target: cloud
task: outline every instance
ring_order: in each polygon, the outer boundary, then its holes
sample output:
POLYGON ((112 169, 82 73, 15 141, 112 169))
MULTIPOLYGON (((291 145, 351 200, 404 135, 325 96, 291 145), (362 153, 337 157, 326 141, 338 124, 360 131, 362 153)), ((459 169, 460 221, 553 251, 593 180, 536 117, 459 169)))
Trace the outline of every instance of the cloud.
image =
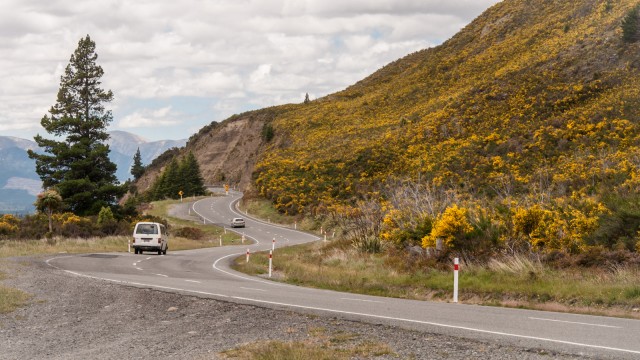
POLYGON ((158 109, 143 109, 130 114, 126 116, 118 122, 118 127, 124 129, 130 129, 154 127, 166 127, 176 125, 182 123, 176 118, 180 115, 172 112, 171 106, 158 109))
POLYGON ((44 132, 39 127, 40 119, 55 102, 60 76, 80 38, 89 34, 96 43, 98 63, 105 70, 101 86, 114 92, 116 100, 106 108, 114 110, 114 128, 141 130, 147 138, 164 138, 189 137, 188 129, 198 128, 235 112, 292 101, 302 101, 300 94, 308 93, 318 97, 343 89, 390 62, 414 51, 441 43, 498 0, 238 0, 198 1, 143 0, 137 1, 5 0, 0 3, 0 115, 0 129, 11 134, 44 132), (152 112, 169 107, 167 116, 155 116, 152 112), (189 122, 188 126, 170 127, 181 122, 189 122), (172 129, 172 133, 162 133, 166 126, 172 129), (194 109, 187 109, 187 104, 195 104, 194 109))

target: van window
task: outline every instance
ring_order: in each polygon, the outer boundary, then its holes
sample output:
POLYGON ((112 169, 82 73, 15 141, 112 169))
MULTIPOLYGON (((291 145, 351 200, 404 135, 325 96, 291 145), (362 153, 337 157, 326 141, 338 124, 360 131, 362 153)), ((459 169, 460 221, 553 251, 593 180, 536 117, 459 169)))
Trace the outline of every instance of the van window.
POLYGON ((156 224, 138 224, 136 231, 136 234, 158 234, 158 230, 156 224))

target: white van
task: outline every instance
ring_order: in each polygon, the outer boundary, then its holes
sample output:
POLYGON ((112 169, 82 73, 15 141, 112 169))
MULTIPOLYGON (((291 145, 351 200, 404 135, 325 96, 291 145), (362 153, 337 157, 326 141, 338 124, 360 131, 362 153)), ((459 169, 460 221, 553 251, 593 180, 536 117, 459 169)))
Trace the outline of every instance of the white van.
POLYGON ((164 225, 159 223, 149 222, 138 222, 134 228, 133 237, 133 246, 135 254, 142 254, 143 251, 157 251, 159 255, 166 254, 168 249, 168 240, 169 235, 164 225))

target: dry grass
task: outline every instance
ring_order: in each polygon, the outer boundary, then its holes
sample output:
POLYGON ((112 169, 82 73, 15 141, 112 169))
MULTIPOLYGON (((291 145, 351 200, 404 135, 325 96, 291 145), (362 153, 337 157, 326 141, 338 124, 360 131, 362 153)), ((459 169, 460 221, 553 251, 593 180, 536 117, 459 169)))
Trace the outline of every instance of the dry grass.
MULTIPOLYGON (((583 268, 557 270, 522 255, 493 260, 486 264, 462 264, 460 272, 460 298, 462 302, 488 305, 520 307, 612 315, 619 316, 640 317, 640 269, 632 266, 621 266, 604 269, 583 268)), ((360 254, 351 248, 338 246, 330 242, 309 244, 280 250, 274 254, 274 277, 280 280, 299 285, 365 294, 422 300, 438 299, 448 301, 452 298, 453 280, 452 272, 425 268, 410 273, 393 267, 394 261, 389 261, 389 255, 360 254)), ((252 274, 264 274, 267 270, 267 256, 255 253, 249 264, 245 264, 244 257, 236 261, 236 269, 252 274)))
POLYGON ((361 339, 359 335, 341 332, 329 333, 324 329, 309 329, 307 340, 290 342, 274 341, 262 341, 243 345, 237 348, 223 352, 219 355, 225 359, 270 360, 290 359, 295 360, 323 360, 365 358, 369 359, 377 357, 393 355, 391 348, 385 344, 361 339))

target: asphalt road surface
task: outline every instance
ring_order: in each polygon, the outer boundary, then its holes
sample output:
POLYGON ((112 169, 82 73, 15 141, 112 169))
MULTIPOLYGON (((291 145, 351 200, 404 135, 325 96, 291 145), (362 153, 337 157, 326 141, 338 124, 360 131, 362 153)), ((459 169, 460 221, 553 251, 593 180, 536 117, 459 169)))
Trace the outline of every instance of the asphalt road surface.
POLYGON ((271 250, 274 246, 273 261, 277 263, 278 248, 318 240, 317 236, 251 219, 238 211, 234 206, 242 194, 233 192, 229 195, 204 199, 194 203, 191 210, 205 222, 227 227, 232 217, 245 217, 246 228, 230 229, 246 236, 245 246, 228 246, 196 250, 173 252, 170 247, 166 256, 151 254, 135 255, 131 253, 96 254, 51 257, 46 261, 49 265, 75 275, 110 281, 125 285, 162 290, 272 308, 341 317, 348 319, 463 337, 497 342, 508 345, 546 349, 553 351, 615 359, 640 359, 640 321, 636 320, 470 305, 383 298, 299 287, 248 276, 229 269, 233 258, 245 255, 248 248, 251 253, 271 250))

